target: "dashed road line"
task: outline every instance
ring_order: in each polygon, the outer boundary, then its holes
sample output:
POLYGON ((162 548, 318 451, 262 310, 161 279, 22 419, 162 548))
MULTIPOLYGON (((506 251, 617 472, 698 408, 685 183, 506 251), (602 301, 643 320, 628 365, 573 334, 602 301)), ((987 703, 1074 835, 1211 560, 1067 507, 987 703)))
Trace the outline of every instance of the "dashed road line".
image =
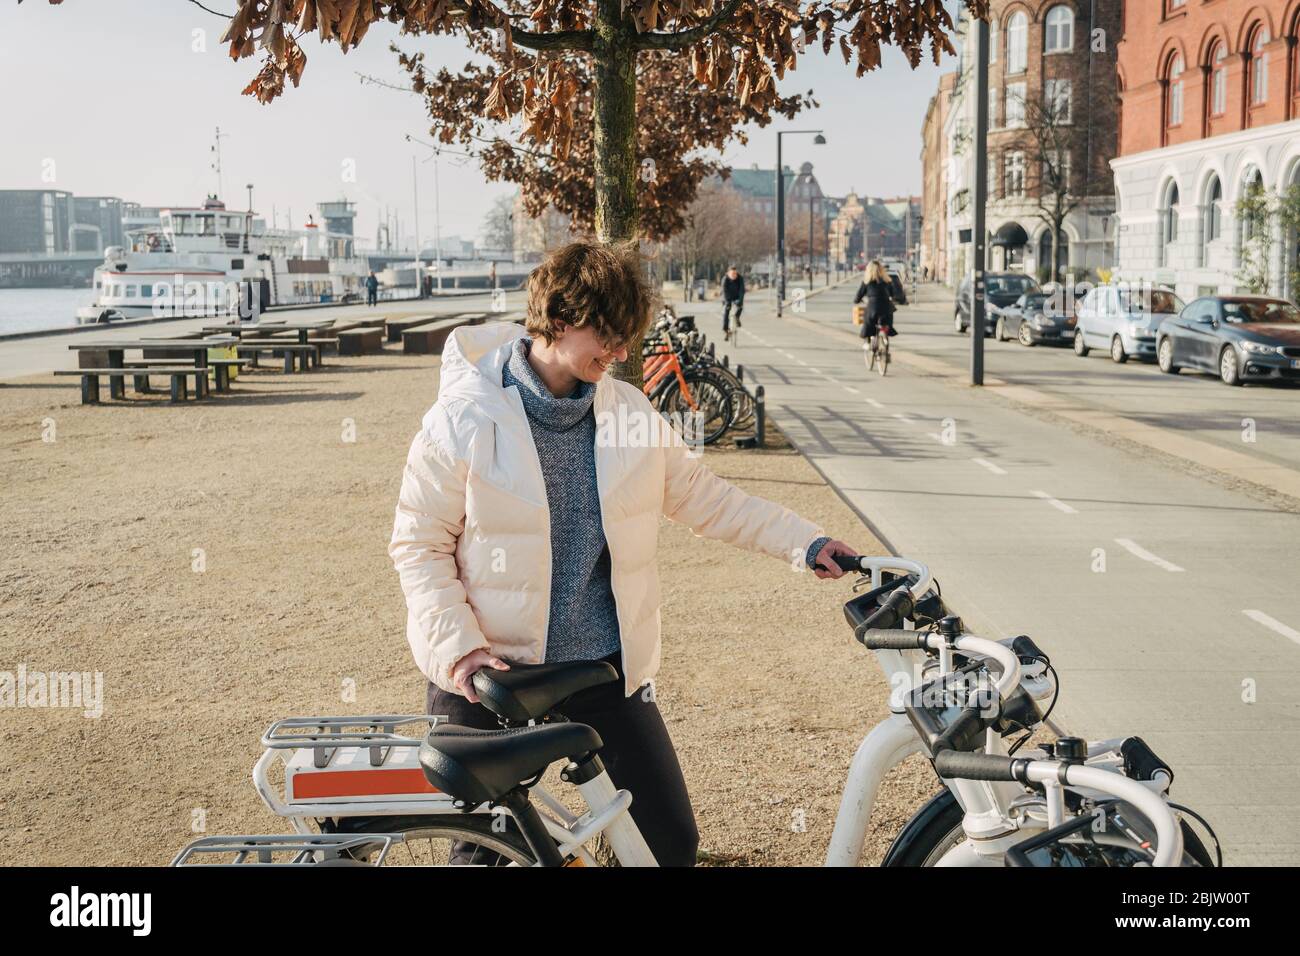
POLYGON ((1065 503, 1041 490, 1033 490, 1033 495, 1046 501, 1054 507, 1066 514, 1078 514, 1077 510, 1065 503))
POLYGON ((1294 629, 1273 618, 1269 615, 1259 610, 1247 609, 1241 612, 1249 618, 1300 645, 1300 633, 1294 629))
POLYGON ((861 394, 859 390, 851 386, 843 386, 844 389, 852 394, 861 394))
POLYGON ((880 402, 872 398, 867 398, 867 402, 874 407, 878 409, 883 409, 885 406, 880 402))
POLYGON ((892 416, 902 422, 910 424, 913 421, 908 417, 901 413, 893 413, 892 416))
POLYGON ((983 458, 978 457, 970 459, 975 463, 985 468, 996 475, 1007 475, 1006 471, 997 465, 983 458))
POLYGON ((1140 546, 1130 539, 1124 538, 1116 538, 1115 541, 1132 554, 1140 559, 1156 565, 1169 572, 1183 572, 1185 569, 1150 552, 1140 546))

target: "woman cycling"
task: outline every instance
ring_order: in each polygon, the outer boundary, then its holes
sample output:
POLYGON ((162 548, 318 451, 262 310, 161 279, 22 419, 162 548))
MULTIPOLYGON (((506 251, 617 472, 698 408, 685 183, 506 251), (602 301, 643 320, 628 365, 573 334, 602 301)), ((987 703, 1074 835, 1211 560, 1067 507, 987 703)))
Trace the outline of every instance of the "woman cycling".
POLYGON ((667 428, 640 389, 605 374, 649 325, 652 302, 634 245, 575 242, 551 254, 529 277, 526 328, 500 322, 457 328, 444 347, 438 395, 408 453, 389 552, 399 573, 408 608, 407 636, 418 665, 428 680, 427 712, 447 715, 453 723, 495 730, 498 719, 477 700, 470 677, 481 668, 509 669, 509 661, 528 663, 604 658, 617 669, 621 681, 576 694, 563 708, 567 717, 593 726, 605 743, 601 754, 614 784, 635 794, 631 814, 661 865, 693 865, 699 838, 681 769, 650 687, 660 662, 660 614, 655 542, 661 513, 703 535, 814 570, 819 579, 842 575, 832 556, 860 553, 779 504, 746 493, 710 472, 675 431, 667 428))
POLYGON ((867 267, 864 280, 860 285, 853 301, 855 305, 867 298, 867 311, 864 324, 861 328, 860 336, 869 341, 876 335, 878 324, 886 327, 890 336, 897 334, 893 326, 893 316, 895 309, 896 292, 892 280, 879 259, 873 259, 867 267))

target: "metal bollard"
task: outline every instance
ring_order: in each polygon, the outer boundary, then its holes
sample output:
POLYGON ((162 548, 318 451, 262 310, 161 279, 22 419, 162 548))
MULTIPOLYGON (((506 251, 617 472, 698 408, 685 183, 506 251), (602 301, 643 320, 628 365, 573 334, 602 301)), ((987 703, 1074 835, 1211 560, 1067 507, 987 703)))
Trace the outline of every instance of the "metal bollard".
POLYGON ((765 391, 763 386, 759 385, 755 390, 755 435, 757 447, 765 447, 765 391))
POLYGON ((738 364, 736 370, 737 380, 743 383, 744 373, 744 369, 743 364, 738 364))
POLYGON ((729 368, 729 355, 724 354, 722 362, 724 368, 729 368))

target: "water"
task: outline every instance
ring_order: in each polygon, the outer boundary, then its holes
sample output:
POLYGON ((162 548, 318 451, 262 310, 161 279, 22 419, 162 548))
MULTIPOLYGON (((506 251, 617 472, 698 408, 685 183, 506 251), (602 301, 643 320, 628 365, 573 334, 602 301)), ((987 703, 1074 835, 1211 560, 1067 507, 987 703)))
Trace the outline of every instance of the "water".
POLYGON ((89 288, 71 289, 37 289, 0 289, 0 334, 66 327, 76 325, 75 310, 90 303, 95 291, 89 288))

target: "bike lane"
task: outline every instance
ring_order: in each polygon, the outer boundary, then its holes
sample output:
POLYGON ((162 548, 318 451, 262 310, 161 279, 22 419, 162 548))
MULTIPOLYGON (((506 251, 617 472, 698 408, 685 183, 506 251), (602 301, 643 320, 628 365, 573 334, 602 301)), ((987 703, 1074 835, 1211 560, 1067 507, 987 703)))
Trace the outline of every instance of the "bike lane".
POLYGON ((1046 649, 1062 677, 1062 695, 1055 717, 1067 731, 1090 737, 1142 735, 1176 770, 1174 797, 1206 816, 1220 834, 1229 863, 1295 863, 1300 857, 1300 832, 1289 821, 1300 803, 1294 784, 1300 704, 1300 608, 1293 542, 1300 533, 1300 516, 1070 427, 1070 423, 962 384, 934 365, 908 355, 906 331, 893 341, 896 359, 885 379, 867 371, 859 340, 846 334, 853 283, 820 293, 780 321, 760 300, 747 312, 740 342, 725 349, 767 393, 768 413, 837 491, 897 552, 929 563, 949 602, 973 630, 1000 637, 1029 633, 1046 649))

